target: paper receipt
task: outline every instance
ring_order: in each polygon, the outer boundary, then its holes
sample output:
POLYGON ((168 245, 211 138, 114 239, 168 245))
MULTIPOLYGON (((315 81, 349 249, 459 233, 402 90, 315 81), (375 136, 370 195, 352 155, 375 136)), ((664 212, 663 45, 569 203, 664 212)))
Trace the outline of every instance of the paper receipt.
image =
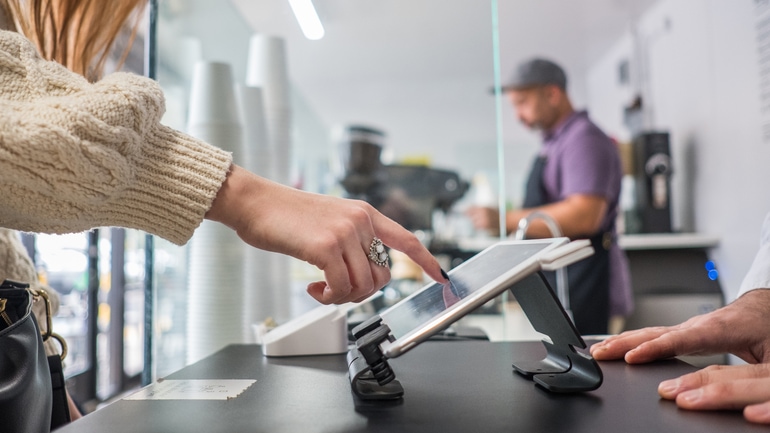
POLYGON ((164 380, 149 385, 136 392, 124 398, 124 400, 226 400, 235 398, 253 384, 257 380, 164 380))

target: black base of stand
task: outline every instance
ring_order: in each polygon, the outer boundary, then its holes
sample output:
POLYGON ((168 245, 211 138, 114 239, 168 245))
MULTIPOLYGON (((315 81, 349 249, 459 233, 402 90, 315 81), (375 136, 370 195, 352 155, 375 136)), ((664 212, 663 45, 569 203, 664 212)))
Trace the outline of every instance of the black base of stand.
POLYGON ((538 385, 552 392, 567 393, 597 390, 603 380, 603 375, 599 366, 593 358, 576 351, 575 347, 586 348, 586 345, 541 273, 537 273, 529 276, 511 287, 511 291, 535 330, 550 337, 551 341, 543 341, 547 352, 546 358, 536 362, 519 362, 512 365, 515 371, 532 380, 538 385))

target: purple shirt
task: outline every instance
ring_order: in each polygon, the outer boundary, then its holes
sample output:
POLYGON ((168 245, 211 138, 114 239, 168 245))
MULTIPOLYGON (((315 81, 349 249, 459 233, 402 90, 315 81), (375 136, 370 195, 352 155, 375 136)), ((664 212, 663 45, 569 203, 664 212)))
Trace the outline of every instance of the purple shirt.
POLYGON ((614 224, 617 214, 623 171, 617 147, 589 118, 586 111, 578 111, 569 116, 565 121, 544 135, 544 142, 540 154, 546 156, 542 182, 548 202, 555 202, 563 200, 572 194, 584 194, 604 197, 608 205, 608 211, 603 220, 601 227, 602 231, 612 231, 614 240, 610 250, 610 315, 628 315, 633 309, 633 298, 626 256, 617 244, 614 224))
POLYGON ((602 230, 607 231, 613 226, 616 215, 623 173, 617 146, 598 127, 589 120, 587 112, 582 111, 574 113, 563 122, 544 136, 544 143, 540 153, 547 157, 542 180, 548 202, 561 201, 574 194, 584 194, 604 197, 607 202, 609 211, 603 220, 602 230))

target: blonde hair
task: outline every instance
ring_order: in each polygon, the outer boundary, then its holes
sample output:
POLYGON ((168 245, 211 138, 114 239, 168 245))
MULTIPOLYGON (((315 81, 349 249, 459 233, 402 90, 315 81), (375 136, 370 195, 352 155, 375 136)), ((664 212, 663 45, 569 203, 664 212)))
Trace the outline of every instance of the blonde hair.
POLYGON ((133 15, 130 40, 120 59, 121 65, 128 55, 128 51, 135 38, 137 29, 146 0, 0 0, 0 4, 17 30, 37 45, 40 54, 46 59, 57 61, 71 70, 84 76, 91 81, 96 81, 101 77, 115 39, 133 15))

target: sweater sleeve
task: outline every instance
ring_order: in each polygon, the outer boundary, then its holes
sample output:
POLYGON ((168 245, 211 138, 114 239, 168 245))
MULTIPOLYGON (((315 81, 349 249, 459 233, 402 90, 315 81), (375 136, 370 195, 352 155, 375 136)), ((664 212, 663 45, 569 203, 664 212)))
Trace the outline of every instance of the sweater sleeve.
POLYGON ((165 109, 162 91, 155 81, 131 74, 115 73, 93 84, 56 63, 40 59, 32 43, 14 32, 0 32, 0 181, 4 185, 0 197, 0 226, 26 231, 57 233, 77 232, 100 226, 116 226, 144 230, 178 244, 186 243, 202 220, 223 182, 232 162, 231 154, 159 123, 165 109))

